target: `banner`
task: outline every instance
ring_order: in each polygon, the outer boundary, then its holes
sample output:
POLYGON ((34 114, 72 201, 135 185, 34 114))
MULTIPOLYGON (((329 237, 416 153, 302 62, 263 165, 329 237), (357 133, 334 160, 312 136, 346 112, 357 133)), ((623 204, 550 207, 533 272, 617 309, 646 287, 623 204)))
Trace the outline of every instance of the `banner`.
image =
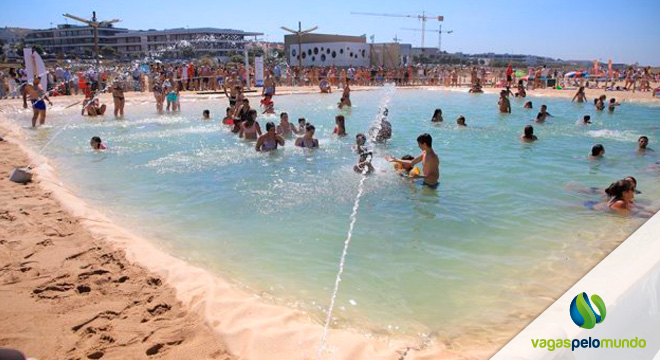
POLYGON ((259 57, 255 57, 255 85, 258 87, 263 87, 264 83, 264 74, 263 57, 261 56, 257 56, 259 57))
POLYGON ((41 84, 44 90, 46 90, 48 85, 47 80, 47 71, 44 63, 42 59, 38 53, 34 51, 29 47, 24 48, 24 53, 25 67, 27 75, 27 82, 32 83, 34 76, 38 76, 41 80, 41 84))

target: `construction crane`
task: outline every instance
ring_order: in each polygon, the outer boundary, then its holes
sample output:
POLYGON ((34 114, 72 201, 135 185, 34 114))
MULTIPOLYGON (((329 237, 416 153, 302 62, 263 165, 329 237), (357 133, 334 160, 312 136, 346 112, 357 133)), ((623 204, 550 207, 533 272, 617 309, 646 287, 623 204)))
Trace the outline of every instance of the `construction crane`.
POLYGON ((296 35, 298 44, 298 64, 299 68, 302 68, 302 61, 301 40, 302 36, 303 36, 312 32, 319 28, 317 27, 319 26, 315 26, 309 29, 304 30, 303 31, 301 27, 301 23, 299 20, 298 25, 298 30, 293 30, 283 26, 280 28, 282 29, 295 35, 296 35))
POLYGON ((74 15, 68 14, 63 14, 63 16, 83 23, 93 28, 94 32, 94 49, 96 62, 97 84, 97 89, 101 90, 100 87, 99 61, 98 42, 98 27, 105 27, 121 21, 120 19, 116 19, 105 21, 98 21, 95 13, 97 12, 93 11, 91 20, 88 20, 74 15))
POLYGON ((422 25, 421 40, 421 47, 424 48, 425 44, 426 20, 436 20, 440 22, 444 20, 444 16, 429 16, 422 12, 422 14, 414 15, 397 14, 381 13, 357 12, 351 12, 352 15, 382 16, 389 17, 396 17, 415 18, 421 21, 422 25))
POLYGON ((442 28, 442 24, 440 24, 438 30, 425 30, 413 28, 401 28, 402 30, 417 31, 437 32, 438 34, 438 53, 442 52, 441 51, 441 45, 442 33, 449 34, 453 33, 453 30, 447 30, 443 31, 442 28))

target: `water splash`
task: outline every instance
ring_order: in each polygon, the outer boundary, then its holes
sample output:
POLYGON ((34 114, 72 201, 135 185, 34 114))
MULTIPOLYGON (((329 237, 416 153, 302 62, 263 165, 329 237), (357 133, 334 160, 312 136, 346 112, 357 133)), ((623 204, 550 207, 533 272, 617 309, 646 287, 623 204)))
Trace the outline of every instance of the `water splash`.
MULTIPOLYGON (((345 261, 352 237, 362 196, 364 192, 364 184, 367 178, 368 167, 365 166, 362 172, 356 196, 350 217, 349 227, 340 259, 338 272, 335 279, 334 288, 332 293, 323 331, 315 359, 320 360, 323 352, 326 348, 327 337, 338 291, 345 265, 345 261)), ((380 131, 381 120, 386 112, 386 107, 395 91, 394 84, 389 84, 385 87, 378 113, 375 117, 372 123, 372 129, 376 128, 380 131)), ((373 133, 377 134, 377 131, 373 133)))

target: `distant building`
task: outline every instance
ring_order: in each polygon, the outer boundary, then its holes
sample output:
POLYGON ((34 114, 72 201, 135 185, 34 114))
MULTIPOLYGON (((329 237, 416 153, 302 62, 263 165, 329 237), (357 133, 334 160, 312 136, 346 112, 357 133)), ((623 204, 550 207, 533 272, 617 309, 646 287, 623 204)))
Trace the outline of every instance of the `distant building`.
POLYGON ((175 57, 185 57, 183 53, 186 48, 195 52, 195 56, 208 55, 218 58, 223 61, 227 60, 231 52, 243 52, 247 36, 259 36, 263 33, 251 32, 245 32, 241 30, 209 28, 197 28, 189 29, 180 28, 176 29, 137 31, 130 31, 115 35, 115 45, 119 54, 124 55, 154 54, 168 51, 175 57))
POLYGON ((304 35, 300 38, 300 49, 297 35, 285 35, 284 40, 285 53, 290 65, 298 65, 299 57, 303 66, 307 67, 312 66, 336 66, 345 67, 351 65, 357 67, 367 67, 370 63, 370 46, 366 42, 366 36, 354 36, 311 33, 304 35))
MULTIPOLYGON (((60 55, 69 55, 80 56, 93 53, 94 49, 94 31, 92 27, 65 24, 61 24, 56 28, 41 30, 34 30, 27 34, 25 38, 26 46, 33 46, 37 44, 41 46, 45 52, 60 55)), ((104 27, 99 27, 98 32, 98 45, 100 49, 106 46, 115 48, 116 40, 115 35, 130 31, 124 28, 116 28, 109 25, 104 27)))
MULTIPOLYGON (((100 51, 105 47, 111 47, 118 56, 129 57, 135 55, 161 54, 165 51, 169 51, 173 57, 182 57, 184 49, 189 49, 193 51, 195 56, 208 54, 226 60, 231 51, 243 51, 246 36, 257 36, 263 34, 254 32, 245 32, 241 30, 209 28, 150 30, 131 30, 123 28, 117 28, 110 25, 98 28, 98 46, 100 51)), ((38 44, 48 53, 59 55, 73 55, 78 57, 92 54, 94 50, 94 37, 93 28, 86 26, 71 25, 65 24, 53 29, 39 30, 34 30, 26 35, 25 40, 27 46, 38 44)))

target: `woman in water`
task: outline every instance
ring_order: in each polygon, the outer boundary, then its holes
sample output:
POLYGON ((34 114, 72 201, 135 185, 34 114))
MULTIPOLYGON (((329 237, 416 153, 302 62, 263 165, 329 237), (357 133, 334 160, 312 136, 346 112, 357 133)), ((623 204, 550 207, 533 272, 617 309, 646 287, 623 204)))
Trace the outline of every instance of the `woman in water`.
POLYGON ((315 127, 311 124, 307 124, 305 128, 305 133, 303 136, 296 139, 295 145, 299 147, 306 148, 318 148, 319 144, 318 139, 314 138, 315 127))
POLYGON ((280 124, 276 128, 276 133, 281 136, 285 137, 289 137, 293 134, 302 134, 294 125, 290 123, 288 119, 288 115, 285 111, 280 114, 280 124))
POLYGON ((335 118, 335 127, 333 133, 339 136, 345 136, 347 135, 345 127, 345 119, 343 115, 337 115, 335 118))
POLYGON ((460 127, 467 127, 466 120, 464 116, 462 115, 458 117, 456 121, 457 121, 457 125, 460 127))
POLYGON ((276 150, 279 145, 284 146, 285 141, 281 136, 276 133, 276 125, 272 122, 268 122, 266 125, 266 133, 260 136, 259 137, 256 144, 256 151, 269 151, 276 150))
POLYGON ((223 118, 222 123, 224 125, 232 125, 234 124, 234 120, 232 115, 232 111, 231 107, 227 107, 226 110, 226 116, 223 118))
POLYGON ((244 138, 248 140, 255 140, 262 135, 262 132, 259 124, 256 120, 257 116, 257 111, 253 109, 249 109, 247 120, 241 123, 241 127, 239 131, 239 137, 244 138))
POLYGON ((532 109, 533 107, 533 105, 531 101, 526 101, 523 107, 523 108, 528 109, 532 109))
POLYGON ((156 101, 156 108, 158 113, 162 113, 163 111, 163 104, 164 100, 163 89, 161 83, 159 79, 156 79, 152 90, 156 101))
POLYGON ((584 86, 580 86, 577 92, 574 96, 571 102, 576 101, 579 103, 582 103, 587 101, 584 86))
POLYGON ((431 122, 443 122, 442 110, 440 108, 436 108, 434 112, 432 117, 431 122))
POLYGON ((520 138, 522 142, 532 142, 538 140, 537 136, 535 136, 533 132, 534 130, 532 125, 528 125, 524 127, 524 131, 520 138))
POLYGON ((608 197, 608 202, 607 204, 609 209, 621 215, 628 215, 634 206, 633 204, 634 194, 634 188, 630 181, 621 180, 613 183, 605 190, 608 197))
POLYGON ((124 116, 124 110, 125 102, 124 91, 121 83, 116 82, 112 89, 112 95, 114 103, 114 114, 115 118, 124 116))

